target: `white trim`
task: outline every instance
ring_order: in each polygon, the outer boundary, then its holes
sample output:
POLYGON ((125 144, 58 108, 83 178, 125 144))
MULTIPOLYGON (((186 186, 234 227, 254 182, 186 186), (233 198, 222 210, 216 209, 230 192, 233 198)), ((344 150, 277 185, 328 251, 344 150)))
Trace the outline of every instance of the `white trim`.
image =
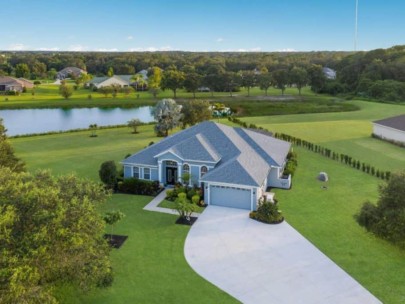
POLYGON ((184 171, 184 167, 186 164, 189 168, 188 172, 189 176, 189 180, 188 185, 191 186, 192 186, 191 181, 192 183, 191 172, 191 165, 189 163, 185 162, 184 162, 181 167, 182 175, 184 171))
POLYGON ((142 168, 143 178, 145 180, 151 180, 151 177, 152 173, 151 168, 145 167, 142 168), (149 178, 145 178, 145 169, 149 169, 149 178))
POLYGON ((134 169, 137 168, 138 168, 138 177, 136 178, 140 179, 141 179, 141 167, 137 166, 132 166, 132 176, 130 177, 135 178, 137 177, 134 176, 134 169))
POLYGON ((209 186, 213 185, 214 186, 220 186, 234 188, 239 188, 247 190, 249 190, 253 188, 257 188, 257 186, 251 186, 235 184, 225 183, 217 182, 201 181, 207 184, 209 186))
POLYGON ((179 156, 170 149, 168 150, 166 150, 154 156, 154 158, 157 158, 166 153, 169 153, 175 156, 181 160, 184 161, 184 159, 183 158, 179 156))
POLYGON ((125 166, 129 166, 133 167, 135 166, 142 167, 157 168, 158 168, 158 166, 152 165, 141 164, 135 163, 125 163, 121 162, 122 165, 125 166))

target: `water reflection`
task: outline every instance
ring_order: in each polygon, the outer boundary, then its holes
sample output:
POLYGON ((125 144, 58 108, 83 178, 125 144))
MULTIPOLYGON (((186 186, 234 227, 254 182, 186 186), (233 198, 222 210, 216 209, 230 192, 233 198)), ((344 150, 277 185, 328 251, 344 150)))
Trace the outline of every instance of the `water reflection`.
POLYGON ((37 109, 15 110, 0 110, 0 118, 3 118, 9 136, 34 133, 40 133, 52 131, 67 130, 81 128, 86 128, 91 124, 96 124, 100 126, 110 125, 125 124, 131 119, 137 118, 144 122, 150 122, 154 120, 151 111, 152 107, 144 106, 146 107, 132 108, 127 109, 125 108, 91 108, 69 109, 37 109))

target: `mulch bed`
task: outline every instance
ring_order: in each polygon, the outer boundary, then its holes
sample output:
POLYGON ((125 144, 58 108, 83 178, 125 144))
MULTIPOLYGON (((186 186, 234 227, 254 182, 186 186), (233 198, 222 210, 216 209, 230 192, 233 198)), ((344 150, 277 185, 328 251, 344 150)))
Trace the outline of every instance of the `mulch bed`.
POLYGON ((186 220, 188 219, 184 217, 180 217, 176 220, 176 224, 184 225, 188 225, 190 226, 194 224, 198 218, 199 217, 192 217, 188 218, 191 220, 186 220))
POLYGON ((118 249, 121 247, 128 237, 129 236, 118 235, 104 234, 104 238, 107 239, 110 246, 110 247, 118 249))
POLYGON ((279 221, 271 222, 267 222, 259 220, 255 218, 252 218, 252 219, 265 224, 271 224, 269 225, 279 224, 283 222, 284 221, 284 217, 279 221))

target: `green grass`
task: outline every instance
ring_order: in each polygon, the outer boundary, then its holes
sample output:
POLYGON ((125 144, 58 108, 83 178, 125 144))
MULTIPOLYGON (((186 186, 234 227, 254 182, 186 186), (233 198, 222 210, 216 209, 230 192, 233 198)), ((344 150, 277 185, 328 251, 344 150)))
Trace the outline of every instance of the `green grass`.
MULTIPOLYGON (((127 216, 114 228, 114 233, 128 235, 128 240, 120 250, 113 250, 112 261, 115 273, 114 286, 105 290, 97 290, 87 295, 79 294, 72 288, 64 288, 59 291, 62 303, 185 303, 191 300, 196 303, 235 303, 235 300, 197 275, 187 264, 183 254, 184 243, 189 227, 173 224, 178 216, 150 212, 142 210, 143 206, 151 201, 152 197, 141 196, 121 195, 115 194, 101 212, 113 209, 122 211, 127 216)), ((11 140, 18 156, 26 161, 30 172, 39 169, 50 168, 54 174, 64 174, 74 172, 80 176, 85 177, 98 181, 98 170, 102 162, 111 159, 117 161, 122 160, 126 154, 135 152, 147 146, 151 140, 156 142, 161 139, 154 136, 152 125, 139 127, 140 134, 133 135, 129 128, 121 128, 101 130, 97 132, 98 137, 94 138, 89 137, 90 132, 81 132, 21 138, 16 138, 11 140)))
MULTIPOLYGON (((168 208, 171 209, 175 209, 175 203, 171 201, 167 200, 164 200, 160 203, 159 203, 158 207, 168 208)), ((205 208, 200 206, 197 206, 197 210, 196 211, 197 213, 201 213, 203 212, 205 208)))
POLYGON ((385 241, 376 238, 368 233, 356 223, 353 217, 359 210, 363 202, 367 200, 376 201, 378 195, 377 188, 380 180, 309 151, 302 148, 294 148, 298 152, 299 164, 293 182, 293 186, 290 191, 282 190, 275 190, 276 196, 280 203, 280 207, 287 221, 317 247, 376 296, 384 303, 405 303, 405 251, 399 249, 385 241), (327 190, 321 188, 322 184, 316 178, 320 171, 326 171, 330 179, 327 190))
POLYGON ((189 230, 188 226, 174 224, 177 216, 141 210, 152 198, 147 196, 136 196, 116 194, 103 209, 108 210, 113 209, 122 211, 127 216, 115 226, 114 234, 128 235, 128 239, 121 248, 112 252, 112 262, 115 275, 113 286, 106 289, 98 289, 86 295, 77 293, 72 289, 61 289, 60 294, 61 302, 66 304, 91 303, 180 303, 238 303, 234 299, 209 283, 196 274, 188 265, 184 257, 183 249, 186 236, 189 230))
POLYGON ((405 168, 405 149, 396 146, 377 139, 371 138, 372 128, 371 121, 405 113, 405 105, 394 105, 362 101, 352 101, 350 103, 360 108, 359 111, 335 113, 308 114, 252 117, 241 119, 249 123, 253 123, 268 129, 274 132, 280 132, 295 136, 321 145, 339 153, 347 154, 362 162, 369 163, 382 170, 390 170, 395 171, 401 168, 405 168))

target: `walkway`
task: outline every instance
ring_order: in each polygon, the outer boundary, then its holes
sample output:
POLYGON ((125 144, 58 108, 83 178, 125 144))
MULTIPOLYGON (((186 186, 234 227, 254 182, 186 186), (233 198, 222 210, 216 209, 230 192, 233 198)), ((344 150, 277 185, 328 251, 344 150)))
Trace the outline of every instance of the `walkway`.
MULTIPOLYGON (((163 191, 158 195, 148 204, 143 208, 144 210, 158 212, 170 214, 174 215, 178 215, 178 213, 176 210, 168 208, 158 207, 159 204, 165 199, 166 195, 166 190, 168 189, 166 189, 163 191)), ((201 214, 197 213, 193 213, 192 215, 193 217, 197 217, 201 214)))
POLYGON ((301 303, 305 304, 322 303, 335 304, 339 303, 352 304, 367 303, 382 303, 334 263, 288 224, 284 222, 278 225, 269 225, 257 222, 248 218, 248 211, 214 206, 209 206, 192 227, 187 237, 185 245, 185 255, 188 262, 195 271, 203 277, 243 303, 273 303, 282 304, 301 303))

